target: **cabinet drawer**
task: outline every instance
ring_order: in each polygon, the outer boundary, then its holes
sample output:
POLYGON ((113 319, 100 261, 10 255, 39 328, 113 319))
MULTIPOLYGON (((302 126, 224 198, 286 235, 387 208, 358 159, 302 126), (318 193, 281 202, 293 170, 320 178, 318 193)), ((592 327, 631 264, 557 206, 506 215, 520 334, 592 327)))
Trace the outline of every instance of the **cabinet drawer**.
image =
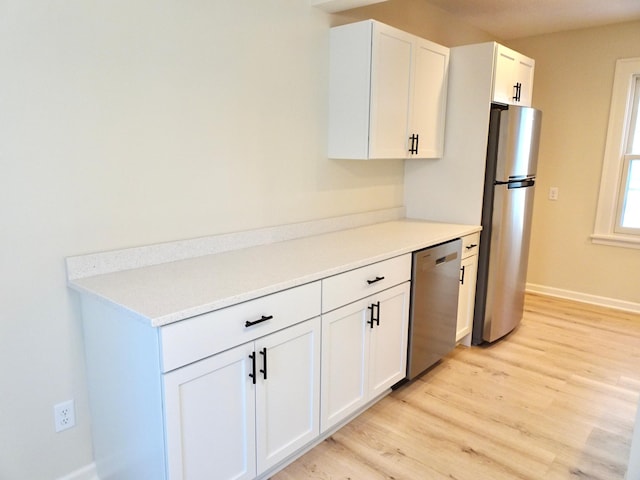
POLYGON ((462 237, 462 252, 461 256, 463 259, 473 255, 477 255, 479 248, 480 232, 476 232, 476 233, 462 237))
POLYGON ((327 278, 322 280, 322 311, 326 312, 396 285, 410 279, 411 273, 411 253, 369 265, 327 278))
POLYGON ((252 340, 302 321, 320 315, 321 285, 319 281, 279 292, 161 327, 160 331, 162 370, 166 372, 252 340))

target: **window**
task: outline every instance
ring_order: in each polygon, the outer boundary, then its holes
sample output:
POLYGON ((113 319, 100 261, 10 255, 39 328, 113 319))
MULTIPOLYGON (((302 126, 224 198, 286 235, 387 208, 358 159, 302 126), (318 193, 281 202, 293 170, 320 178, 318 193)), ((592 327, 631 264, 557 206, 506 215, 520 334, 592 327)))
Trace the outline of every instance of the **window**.
POLYGON ((593 242, 636 248, 640 248, 640 58, 618 60, 616 66, 602 175, 595 228, 592 238, 593 242))
POLYGON ((618 203, 622 206, 621 219, 618 231, 634 233, 633 231, 640 229, 640 156, 636 155, 632 158, 628 159, 625 163, 624 171, 625 177, 621 191, 621 198, 618 203))

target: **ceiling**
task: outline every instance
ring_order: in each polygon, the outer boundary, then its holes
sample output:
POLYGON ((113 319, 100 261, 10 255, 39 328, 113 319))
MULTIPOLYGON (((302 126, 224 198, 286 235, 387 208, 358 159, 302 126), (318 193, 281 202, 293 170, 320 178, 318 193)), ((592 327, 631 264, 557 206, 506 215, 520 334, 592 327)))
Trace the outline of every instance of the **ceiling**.
POLYGON ((498 38, 505 40, 555 32, 636 20, 640 20, 640 0, 424 0, 427 2, 455 15, 468 23, 492 34, 498 38))

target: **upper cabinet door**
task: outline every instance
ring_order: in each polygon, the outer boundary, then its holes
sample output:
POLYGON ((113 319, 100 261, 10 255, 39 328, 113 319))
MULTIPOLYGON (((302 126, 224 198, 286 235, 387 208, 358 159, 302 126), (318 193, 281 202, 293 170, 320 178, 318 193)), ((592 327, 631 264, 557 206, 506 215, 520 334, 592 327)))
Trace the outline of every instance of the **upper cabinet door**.
POLYGON ((531 106, 533 87, 533 80, 535 61, 521 54, 502 45, 496 44, 494 74, 494 81, 492 101, 499 103, 516 105, 531 106))
POLYGON ((445 121, 446 88, 449 52, 447 48, 375 21, 370 20, 331 28, 330 62, 329 157, 349 159, 382 159, 441 156, 445 121))
POLYGON ((533 86, 534 76, 535 62, 533 59, 520 55, 516 65, 516 75, 517 81, 521 83, 519 94, 519 105, 528 106, 532 105, 533 86))
POLYGON ((411 106, 409 129, 409 137, 413 136, 407 148, 412 158, 440 158, 443 153, 445 120, 446 114, 447 86, 449 59, 449 49, 424 39, 418 39, 414 49, 413 99, 411 106))
POLYGON ((413 49, 412 37, 398 30, 376 22, 373 26, 373 38, 370 115, 370 135, 369 158, 403 158, 407 156, 407 137, 411 90, 411 76, 413 49))

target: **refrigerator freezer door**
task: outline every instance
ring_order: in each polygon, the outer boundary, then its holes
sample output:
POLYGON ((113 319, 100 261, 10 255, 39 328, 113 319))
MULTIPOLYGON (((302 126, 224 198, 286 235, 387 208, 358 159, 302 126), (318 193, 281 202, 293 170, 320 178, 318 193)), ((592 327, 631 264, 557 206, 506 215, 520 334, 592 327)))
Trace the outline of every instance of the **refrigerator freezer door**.
POLYGON ((533 201, 534 187, 510 188, 506 185, 497 185, 495 189, 494 207, 492 221, 490 248, 483 333, 483 340, 492 342, 507 334, 519 324, 523 315, 524 297, 529 249, 530 229, 533 201))
POLYGON ((542 112, 529 107, 513 106, 500 112, 500 123, 495 180, 499 181, 530 176, 535 176, 537 165, 539 137, 542 112))

